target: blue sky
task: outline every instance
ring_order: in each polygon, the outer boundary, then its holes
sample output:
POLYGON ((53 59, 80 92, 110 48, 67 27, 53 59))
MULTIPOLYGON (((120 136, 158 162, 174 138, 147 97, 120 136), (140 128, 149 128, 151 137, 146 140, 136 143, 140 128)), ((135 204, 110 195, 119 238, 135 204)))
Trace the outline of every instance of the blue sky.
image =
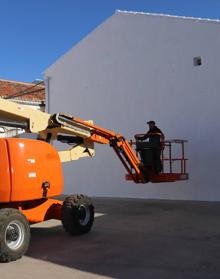
POLYGON ((86 35, 107 18, 113 14, 117 9, 158 13, 209 18, 220 18, 220 0, 37 0, 0 0, 0 29, 1 33, 0 48, 0 78, 14 80, 30 82, 37 78, 42 78, 43 71, 65 52, 72 47, 86 35))

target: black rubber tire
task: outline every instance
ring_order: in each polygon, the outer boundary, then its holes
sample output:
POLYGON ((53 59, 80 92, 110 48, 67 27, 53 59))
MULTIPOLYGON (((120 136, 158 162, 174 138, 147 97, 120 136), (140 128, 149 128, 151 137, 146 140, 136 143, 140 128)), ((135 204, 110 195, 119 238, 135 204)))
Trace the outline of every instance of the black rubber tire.
POLYGON ((63 226, 66 231, 67 232, 73 235, 79 235, 87 233, 91 230, 94 220, 94 207, 91 201, 91 199, 86 196, 82 195, 73 195, 66 197, 66 198, 63 204, 62 209, 62 215, 61 219, 63 226))
POLYGON ((19 210, 11 208, 0 209, 0 262, 7 262, 14 261, 22 257, 26 252, 29 246, 30 240, 30 228, 28 220, 26 218, 19 210))

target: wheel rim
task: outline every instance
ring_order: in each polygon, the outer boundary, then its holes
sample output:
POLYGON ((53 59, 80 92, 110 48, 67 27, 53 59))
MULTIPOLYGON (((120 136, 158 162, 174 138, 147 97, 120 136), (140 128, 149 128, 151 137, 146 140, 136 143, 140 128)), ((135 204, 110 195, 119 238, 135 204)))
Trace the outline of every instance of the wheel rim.
POLYGON ((80 225, 85 226, 87 225, 90 219, 91 213, 90 214, 90 209, 88 205, 82 204, 81 206, 80 204, 79 211, 79 221, 80 225))
POLYGON ((24 228, 22 224, 22 223, 17 220, 9 223, 6 229, 5 234, 5 242, 9 249, 10 248, 12 250, 16 250, 20 248, 24 240, 24 228))

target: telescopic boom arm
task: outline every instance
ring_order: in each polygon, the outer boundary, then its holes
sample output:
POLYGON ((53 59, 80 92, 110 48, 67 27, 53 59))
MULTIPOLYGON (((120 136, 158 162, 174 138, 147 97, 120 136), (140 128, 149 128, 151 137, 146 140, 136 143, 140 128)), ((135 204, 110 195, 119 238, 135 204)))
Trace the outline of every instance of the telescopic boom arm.
POLYGON ((84 121, 78 118, 74 118, 70 116, 63 114, 54 114, 53 119, 59 124, 65 127, 69 126, 71 128, 79 127, 82 129, 90 129, 91 136, 87 140, 97 143, 104 144, 108 144, 112 147, 124 166, 130 176, 133 178, 134 182, 144 182, 145 179, 142 175, 140 168, 141 163, 128 141, 121 135, 114 132, 92 124, 84 121))

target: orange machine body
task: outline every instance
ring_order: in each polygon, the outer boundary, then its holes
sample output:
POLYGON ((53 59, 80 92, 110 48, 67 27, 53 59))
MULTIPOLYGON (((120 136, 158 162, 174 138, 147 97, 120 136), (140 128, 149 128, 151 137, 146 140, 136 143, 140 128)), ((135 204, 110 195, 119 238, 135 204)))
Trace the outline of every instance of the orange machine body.
POLYGON ((58 153, 51 145, 46 142, 28 139, 9 138, 0 139, 0 157, 1 155, 0 164, 0 203, 22 202, 43 199, 61 194, 63 189, 63 181, 62 168, 58 153))

